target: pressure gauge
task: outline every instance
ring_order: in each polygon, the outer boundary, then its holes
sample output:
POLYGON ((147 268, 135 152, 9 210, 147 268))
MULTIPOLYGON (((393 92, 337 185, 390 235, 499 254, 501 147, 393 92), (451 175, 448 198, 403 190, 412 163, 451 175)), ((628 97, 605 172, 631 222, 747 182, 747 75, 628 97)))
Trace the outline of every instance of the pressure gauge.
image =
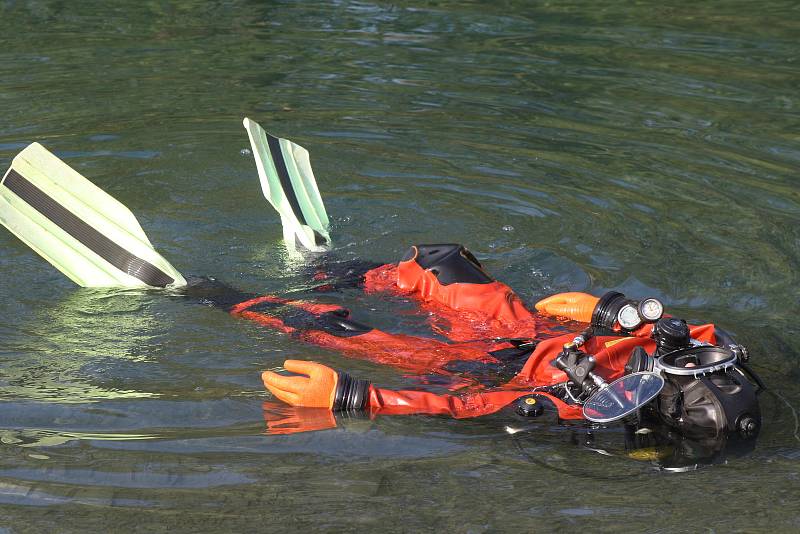
POLYGON ((623 306, 619 311, 617 317, 618 322, 625 330, 632 330, 639 326, 642 322, 637 308, 629 303, 623 306))
POLYGON ((652 298, 648 298, 641 301, 638 306, 638 314, 644 321, 651 322, 655 322, 662 317, 664 310, 663 304, 658 299, 652 298))

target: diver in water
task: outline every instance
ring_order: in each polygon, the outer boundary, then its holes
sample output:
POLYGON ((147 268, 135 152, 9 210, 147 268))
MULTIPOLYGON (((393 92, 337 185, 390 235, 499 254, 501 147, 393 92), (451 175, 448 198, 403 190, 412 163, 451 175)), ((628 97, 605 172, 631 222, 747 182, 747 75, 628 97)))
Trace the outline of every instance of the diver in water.
MULTIPOLYGON (((386 265, 344 264, 330 260, 328 220, 305 149, 291 142, 268 135, 259 125, 245 118, 264 194, 280 215, 288 248, 310 252, 318 264, 312 274, 324 290, 356 284, 368 292, 386 292, 416 299, 433 316, 432 329, 448 341, 387 333, 351 319, 349 311, 338 306, 272 296, 247 294, 209 278, 186 279, 154 249, 130 211, 36 143, 17 155, 0 185, 0 222, 79 285, 178 287, 200 301, 319 346, 336 349, 349 356, 385 364, 449 387, 448 395, 421 390, 396 391, 384 389, 312 361, 286 360, 284 367, 293 377, 266 370, 262 376, 265 386, 277 398, 293 406, 319 409, 332 414, 359 412, 369 414, 439 414, 462 418, 482 416, 506 410, 517 420, 531 420, 547 416, 563 422, 657 426, 684 437, 720 441, 732 435, 751 444, 762 424, 757 394, 764 386, 748 365, 748 352, 714 324, 690 325, 680 319, 664 315, 663 305, 655 298, 635 300, 613 291, 598 297, 583 293, 563 293, 538 301, 535 315, 507 285, 493 279, 469 251, 458 244, 414 245, 399 263, 386 265), (547 316, 584 323, 583 331, 570 333, 547 316)), ((325 427, 316 423, 296 429, 325 427)))
POLYGON ((315 362, 288 360, 283 367, 301 376, 286 376, 270 371, 262 373, 265 386, 278 398, 291 405, 343 411, 363 410, 371 414, 441 414, 461 418, 483 416, 510 407, 524 417, 537 417, 547 410, 563 421, 586 420, 605 423, 621 419, 643 409, 661 417, 684 436, 715 436, 734 431, 746 436, 756 434, 761 423, 756 390, 747 377, 758 380, 746 364, 747 354, 728 334, 711 324, 692 326, 677 318, 664 316, 662 303, 652 298, 634 301, 615 291, 598 297, 583 293, 561 293, 539 301, 535 308, 542 314, 585 323, 583 332, 556 335, 546 319, 528 310, 508 286, 491 278, 472 254, 461 245, 414 245, 400 263, 377 267, 363 274, 363 288, 369 292, 381 291, 417 299, 425 310, 433 314, 435 331, 448 338, 448 342, 384 332, 350 319, 348 310, 333 306, 260 295, 226 307, 233 314, 287 333, 303 341, 424 376, 450 377, 450 388, 463 393, 441 395, 423 391, 394 391, 376 387, 315 362), (511 377, 503 383, 487 384, 483 377, 511 377))

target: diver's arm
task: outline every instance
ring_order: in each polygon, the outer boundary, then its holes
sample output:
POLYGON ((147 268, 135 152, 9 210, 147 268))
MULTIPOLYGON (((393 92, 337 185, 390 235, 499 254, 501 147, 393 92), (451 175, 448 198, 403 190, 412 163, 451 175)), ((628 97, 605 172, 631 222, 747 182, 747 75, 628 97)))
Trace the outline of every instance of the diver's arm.
MULTIPOLYGON (((288 360, 284 363, 285 369, 301 376, 287 376, 268 371, 262 374, 265 386, 274 396, 292 406, 312 408, 326 408, 332 411, 363 411, 373 415, 405 415, 412 414, 449 415, 456 418, 471 418, 495 413, 518 399, 531 393, 530 389, 500 390, 462 395, 441 395, 420 391, 399 391, 377 388, 365 380, 352 379, 347 373, 339 372, 316 362, 288 360)), ((557 401, 560 416, 567 419, 578 418, 580 414, 561 402, 557 401)), ((537 393, 549 397, 546 393, 537 393)))
POLYGON ((460 396, 452 395, 438 395, 433 393, 420 391, 397 391, 385 389, 381 389, 371 386, 367 405, 364 409, 373 415, 404 415, 413 414, 448 415, 457 418, 466 418, 477 417, 494 413, 509 405, 519 398, 528 395, 531 391, 507 390, 469 394, 460 396))

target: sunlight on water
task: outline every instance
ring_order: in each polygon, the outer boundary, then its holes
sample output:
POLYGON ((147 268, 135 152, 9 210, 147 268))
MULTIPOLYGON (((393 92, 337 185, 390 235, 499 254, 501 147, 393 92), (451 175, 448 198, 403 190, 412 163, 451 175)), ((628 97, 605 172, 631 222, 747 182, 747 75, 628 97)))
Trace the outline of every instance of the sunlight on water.
POLYGON ((0 53, 0 162, 4 168, 29 141, 41 142, 134 212, 154 245, 182 274, 214 276, 249 295, 275 294, 339 304, 376 327, 408 334, 428 334, 429 320, 413 303, 346 290, 322 296, 309 268, 286 255, 278 219, 263 199, 241 119, 246 115, 308 149, 332 223, 332 234, 340 260, 395 261, 415 242, 464 242, 492 273, 531 303, 554 292, 620 290, 636 296, 657 296, 679 317, 721 325, 751 349, 752 363, 771 388, 759 398, 766 423, 755 450, 727 455, 713 449, 688 451, 714 466, 683 465, 669 476, 657 467, 676 452, 647 443, 630 452, 618 431, 593 432, 542 423, 517 428, 501 415, 471 421, 429 417, 340 418, 335 429, 294 435, 268 435, 270 409, 259 375, 291 358, 315 359, 387 387, 439 387, 434 383, 313 346, 201 305, 181 292, 80 290, 9 234, 0 231, 0 452, 0 532, 137 530, 182 532, 243 530, 542 531, 588 528, 593 531, 793 531, 799 529, 798 348, 800 214, 797 64, 800 12, 794 2, 686 4, 475 2, 125 2, 0 1, 0 15, 11 32, 0 53))

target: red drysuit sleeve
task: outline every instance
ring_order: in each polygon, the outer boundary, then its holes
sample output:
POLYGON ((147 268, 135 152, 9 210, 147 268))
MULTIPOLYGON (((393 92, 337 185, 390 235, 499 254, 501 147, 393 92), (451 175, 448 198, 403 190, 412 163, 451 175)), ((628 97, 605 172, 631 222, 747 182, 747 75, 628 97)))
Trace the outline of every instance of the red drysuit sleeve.
POLYGON ((449 415, 458 418, 467 418, 490 414, 503 408, 518 398, 530 393, 530 391, 501 391, 467 394, 462 396, 448 395, 438 395, 433 393, 420 391, 396 391, 380 388, 370 387, 369 408, 371 414, 390 414, 394 415, 411 414, 449 415))
MULTIPOLYGON (((376 388, 371 385, 368 408, 371 415, 404 415, 413 414, 446 415, 461 419, 488 415, 496 412, 512 403, 517 399, 531 394, 531 389, 521 390, 503 390, 461 395, 438 395, 430 392, 414 391, 396 391, 376 388)), ((537 392, 537 395, 548 397, 558 409, 559 416, 564 419, 574 419, 582 417, 579 407, 564 404, 562 401, 545 393, 537 392)))

